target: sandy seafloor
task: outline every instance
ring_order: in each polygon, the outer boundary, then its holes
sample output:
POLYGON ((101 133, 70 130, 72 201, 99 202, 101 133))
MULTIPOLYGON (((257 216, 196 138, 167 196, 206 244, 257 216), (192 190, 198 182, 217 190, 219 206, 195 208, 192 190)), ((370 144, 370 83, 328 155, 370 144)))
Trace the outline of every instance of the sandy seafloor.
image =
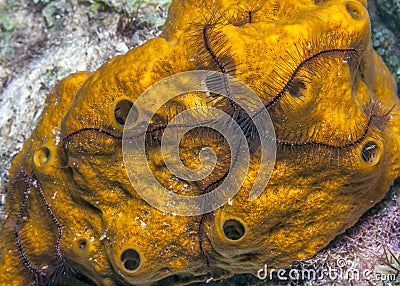
MULTIPOLYGON (((8 177, 7 171, 13 158, 18 152, 38 120, 44 105, 45 95, 56 81, 73 72, 84 70, 94 71, 103 63, 116 55, 125 53, 130 49, 157 35, 167 12, 168 1, 142 1, 138 10, 136 1, 98 0, 36 0, 0 0, 0 177, 0 216, 4 207, 8 177), (129 14, 135 19, 135 24, 122 35, 117 32, 117 24, 124 10, 135 11, 129 14)), ((388 193, 384 200, 364 215, 357 224, 338 237, 327 247, 312 258, 301 261, 289 269, 314 269, 318 271, 345 262, 341 270, 356 269, 361 273, 366 270, 387 275, 397 272, 397 281, 381 281, 375 278, 353 281, 336 277, 310 281, 298 279, 263 281, 251 275, 237 275, 229 279, 218 281, 209 280, 208 285, 388 285, 400 285, 399 271, 400 241, 400 179, 388 193)), ((400 71, 400 1, 369 0, 369 6, 373 27, 373 45, 382 57, 399 83, 400 71)))

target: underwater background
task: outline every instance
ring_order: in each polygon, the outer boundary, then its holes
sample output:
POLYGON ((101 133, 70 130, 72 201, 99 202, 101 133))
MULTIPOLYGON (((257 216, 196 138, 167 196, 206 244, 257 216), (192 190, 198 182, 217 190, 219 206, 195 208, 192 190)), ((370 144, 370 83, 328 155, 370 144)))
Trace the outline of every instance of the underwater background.
MULTIPOLYGON (((161 1, 61 0, 34 0, 12 1, 0 0, 0 172, 0 217, 4 207, 8 177, 7 171, 14 155, 18 153, 23 143, 37 123, 44 105, 45 96, 56 81, 73 72, 80 70, 95 70, 103 63, 116 55, 125 53, 130 49, 141 44, 150 38, 157 36, 166 17, 169 1, 161 1)), ((386 196, 384 200, 364 215, 356 225, 338 237, 328 246, 313 258, 304 260, 292 267, 298 269, 325 269, 341 260, 346 262, 346 267, 363 270, 368 269, 382 273, 394 273, 400 269, 398 261, 400 254, 400 181, 398 180, 386 196)), ((372 26, 374 48, 382 57, 400 87, 400 1, 390 0, 372 0, 368 2, 372 26)), ((219 281, 209 281, 208 285, 333 285, 350 285, 348 280, 292 281, 262 281, 251 275, 237 275, 232 278, 219 281)), ((394 281, 378 281, 387 285, 399 285, 400 279, 397 274, 397 284, 388 284, 394 281)), ((356 285, 371 285, 366 281, 359 281, 356 285)))

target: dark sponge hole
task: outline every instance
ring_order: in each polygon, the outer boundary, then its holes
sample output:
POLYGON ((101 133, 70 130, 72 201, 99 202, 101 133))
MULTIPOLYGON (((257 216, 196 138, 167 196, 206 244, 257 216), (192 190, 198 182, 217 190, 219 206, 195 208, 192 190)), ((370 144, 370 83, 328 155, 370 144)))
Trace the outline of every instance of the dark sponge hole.
POLYGON ((114 109, 114 116, 117 123, 123 127, 125 125, 129 112, 133 109, 137 111, 137 109, 131 101, 124 99, 117 103, 114 109))
POLYGON ((239 221, 234 219, 229 219, 225 221, 223 225, 223 231, 225 236, 230 240, 238 240, 242 238, 245 234, 245 228, 243 224, 239 221))
POLYGON ((49 163, 51 155, 51 152, 49 148, 44 146, 38 150, 36 151, 34 160, 36 164, 40 166, 40 167, 44 167, 49 163))
POLYGON ((141 261, 140 255, 139 254, 136 250, 132 249, 127 249, 123 251, 121 255, 121 262, 124 268, 128 271, 132 271, 136 270, 140 267, 141 261))
POLYGON ((367 141, 362 147, 361 152, 361 156, 364 162, 369 163, 374 163, 378 158, 379 153, 378 146, 372 141, 367 141))

